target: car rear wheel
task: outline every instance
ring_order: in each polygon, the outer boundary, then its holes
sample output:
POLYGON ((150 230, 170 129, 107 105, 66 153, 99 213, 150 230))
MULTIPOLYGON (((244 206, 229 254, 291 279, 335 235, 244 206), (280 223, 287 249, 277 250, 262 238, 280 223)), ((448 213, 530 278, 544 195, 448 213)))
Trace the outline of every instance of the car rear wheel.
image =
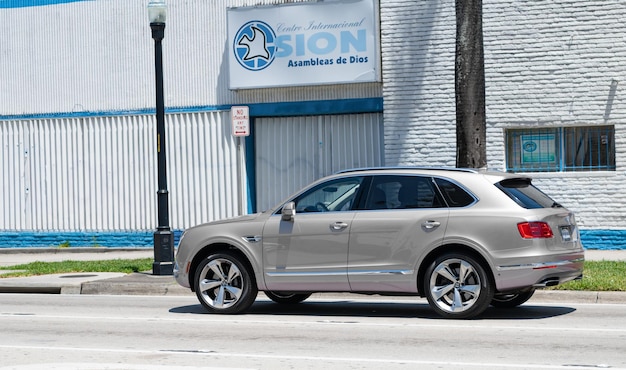
POLYGON ((284 304, 296 304, 302 302, 312 295, 309 293, 293 293, 279 292, 265 291, 264 294, 273 301, 277 303, 284 304))
POLYGON ((216 313, 232 314, 242 312, 248 309, 254 301, 258 292, 256 285, 252 278, 252 274, 240 257, 233 253, 223 252, 223 253, 212 255, 206 258, 200 265, 196 271, 195 280, 195 286, 196 294, 200 302, 209 312, 216 313))
POLYGON ((430 306, 440 315, 444 317, 461 319, 474 317, 482 313, 489 305, 494 294, 493 285, 482 265, 476 260, 470 256, 462 253, 449 253, 436 258, 427 268, 424 281, 424 290, 430 306))
POLYGON ((507 294, 495 294, 491 302, 491 305, 498 308, 511 308, 519 306, 527 301, 534 295, 535 289, 531 289, 527 291, 507 294))

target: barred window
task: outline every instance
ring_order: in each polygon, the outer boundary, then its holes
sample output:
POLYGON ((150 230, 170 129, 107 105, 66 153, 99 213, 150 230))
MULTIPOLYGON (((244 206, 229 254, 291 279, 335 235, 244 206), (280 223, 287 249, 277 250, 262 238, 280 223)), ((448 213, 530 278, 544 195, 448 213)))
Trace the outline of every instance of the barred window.
POLYGON ((581 127, 566 127, 515 129, 506 129, 506 140, 507 172, 555 172, 615 170, 615 159, 614 126, 583 126, 581 127))

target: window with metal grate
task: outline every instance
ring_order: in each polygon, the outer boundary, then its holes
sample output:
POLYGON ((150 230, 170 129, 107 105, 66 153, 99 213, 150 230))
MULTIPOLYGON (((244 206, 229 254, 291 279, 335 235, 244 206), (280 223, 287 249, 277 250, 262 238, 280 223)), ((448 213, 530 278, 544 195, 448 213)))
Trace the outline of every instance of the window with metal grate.
POLYGON ((574 127, 560 127, 540 128, 506 129, 506 140, 507 172, 556 172, 579 171, 615 171, 615 144, 614 140, 615 132, 614 126, 578 126, 574 127))

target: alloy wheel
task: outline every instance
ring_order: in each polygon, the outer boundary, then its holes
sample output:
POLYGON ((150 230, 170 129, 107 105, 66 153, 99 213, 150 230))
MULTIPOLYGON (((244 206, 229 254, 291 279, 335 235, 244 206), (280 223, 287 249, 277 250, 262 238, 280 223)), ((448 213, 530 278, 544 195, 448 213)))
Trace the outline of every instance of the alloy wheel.
POLYGON ((442 316, 453 318, 470 318, 482 313, 488 306, 494 293, 492 285, 481 265, 471 257, 460 254, 451 254, 441 257, 434 261, 427 271, 426 276, 425 288, 430 305, 442 316))
POLYGON ((243 263, 239 261, 238 257, 229 253, 210 256, 199 267, 196 277, 196 293, 203 306, 212 312, 221 313, 237 313, 245 310, 253 303, 257 293, 256 285, 253 282, 250 274, 243 263))

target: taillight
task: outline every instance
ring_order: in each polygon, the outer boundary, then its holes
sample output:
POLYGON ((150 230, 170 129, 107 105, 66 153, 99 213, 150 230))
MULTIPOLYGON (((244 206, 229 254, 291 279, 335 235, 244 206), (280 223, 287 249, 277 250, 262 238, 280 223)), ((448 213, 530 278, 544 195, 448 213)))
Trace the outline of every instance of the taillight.
POLYGON ((521 237, 526 239, 539 238, 553 238, 553 233, 550 227, 547 223, 543 222, 522 222, 517 225, 520 233, 521 237))

